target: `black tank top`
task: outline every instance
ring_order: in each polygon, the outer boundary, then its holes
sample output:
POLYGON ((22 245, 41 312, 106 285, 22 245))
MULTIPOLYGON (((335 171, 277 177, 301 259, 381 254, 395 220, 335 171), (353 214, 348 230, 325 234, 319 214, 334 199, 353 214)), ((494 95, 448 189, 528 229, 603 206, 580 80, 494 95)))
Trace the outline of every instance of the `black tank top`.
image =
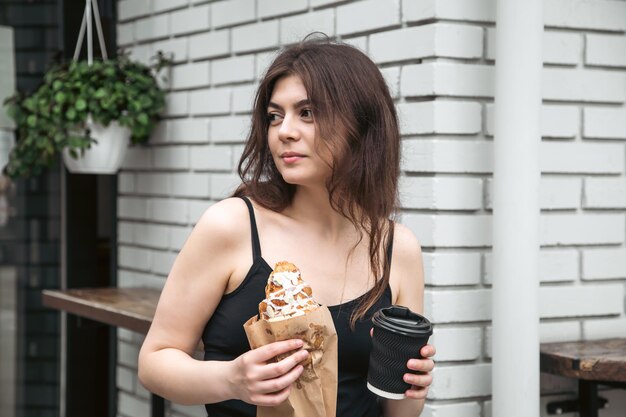
MULTIPOLYGON (((372 314, 377 310, 391 305, 391 290, 388 284, 383 295, 368 311, 364 318, 357 322, 354 331, 350 329, 350 317, 359 302, 367 293, 355 299, 342 304, 328 307, 332 316, 338 337, 338 384, 337 417, 380 417, 382 413, 375 394, 371 393, 366 386, 366 381, 371 343, 370 331, 372 314)), ((253 207, 247 198, 243 198, 249 210, 252 235, 253 263, 242 283, 233 291, 223 296, 214 313, 204 329, 202 337, 205 349, 204 360, 230 361, 251 349, 242 326, 251 317, 258 314, 258 303, 265 298, 265 286, 272 269, 262 257, 253 207)), ((205 405, 209 417, 256 417, 256 406, 237 400, 229 400, 222 402, 205 405)), ((392 246, 391 241, 387 249, 387 262, 391 262, 392 246)))

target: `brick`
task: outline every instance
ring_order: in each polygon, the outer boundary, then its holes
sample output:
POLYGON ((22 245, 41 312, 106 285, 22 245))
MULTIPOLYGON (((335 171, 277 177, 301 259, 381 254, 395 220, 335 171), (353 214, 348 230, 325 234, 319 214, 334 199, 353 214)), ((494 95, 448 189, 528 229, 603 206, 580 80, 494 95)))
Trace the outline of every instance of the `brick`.
POLYGON ((540 338, 541 343, 561 342, 570 341, 577 341, 581 339, 581 335, 580 324, 577 322, 564 322, 560 321, 558 322, 543 322, 539 324, 540 338))
POLYGON ((620 214, 586 214, 582 215, 572 214, 550 214, 541 216, 541 245, 573 245, 578 244, 582 245, 601 244, 623 244, 625 240, 625 227, 626 225, 624 216, 620 214))
MULTIPOLYGON (((578 65, 581 59, 583 48, 583 38, 582 34, 565 32, 549 31, 545 30, 543 34, 542 43, 542 58, 544 63, 564 65, 578 65)), ((496 32, 495 28, 487 28, 487 41, 486 58, 489 60, 495 60, 496 46, 496 32)))
POLYGON ((118 21, 122 22, 128 20, 134 19, 138 17, 148 15, 151 9, 151 0, 126 0, 118 2, 118 21))
POLYGON ((481 417, 481 405, 477 402, 472 402, 468 403, 454 403, 450 404, 428 403, 425 404, 423 411, 419 416, 426 417, 456 417, 460 416, 469 417, 481 417))
POLYGON ((144 247, 165 249, 169 247, 169 231, 166 226, 142 223, 142 224, 134 224, 135 234, 134 242, 144 247))
POLYGON ((152 11, 158 13, 171 10, 182 8, 187 6, 189 2, 188 0, 152 0, 152 11))
POLYGON ((438 324, 445 323, 484 321, 490 320, 491 316, 491 291, 482 289, 462 290, 436 290, 425 291, 424 304, 426 315, 434 322, 438 324))
POLYGON ((346 0, 311 0, 311 7, 315 8, 318 7, 329 6, 335 4, 344 2, 346 0))
POLYGON ((624 161, 625 157, 623 145, 619 144, 595 143, 571 143, 545 142, 541 144, 541 151, 540 159, 542 172, 547 173, 581 173, 604 174, 621 174, 624 169, 624 161))
POLYGON ((117 204, 118 217, 126 219, 143 219, 147 212, 147 206, 145 200, 135 197, 118 197, 117 204))
POLYGON ((134 224, 129 222, 121 221, 118 218, 117 237, 117 242, 122 243, 130 244, 134 243, 134 224))
POLYGON ((233 167, 232 148, 229 146, 218 146, 209 145, 205 146, 192 147, 190 168, 196 171, 207 171, 222 170, 231 171, 233 167))
POLYGON ((413 231, 420 241, 423 247, 481 247, 491 245, 491 220, 490 216, 473 214, 469 215, 444 215, 440 214, 434 215, 406 213, 402 216, 403 223, 413 231))
POLYGON ((403 14, 402 19, 405 22, 416 22, 426 20, 439 19, 485 22, 495 22, 495 0, 421 0, 417 2, 413 0, 402 0, 402 7, 403 14))
MULTIPOLYGON (((579 273, 579 260, 578 251, 570 249, 561 250, 559 249, 542 249, 539 254, 538 267, 539 278, 540 282, 572 282, 578 279, 579 273)), ((485 282, 491 285, 493 281, 492 272, 492 254, 488 252, 485 256, 485 282)))
POLYGON ((196 115, 206 115, 227 114, 230 112, 231 102, 231 90, 228 88, 214 88, 210 89, 197 90, 189 92, 190 100, 191 114, 196 115))
POLYGON ((187 146, 168 146, 164 147, 153 148, 153 166, 158 169, 181 170, 186 170, 189 165, 189 156, 190 148, 187 146))
MULTIPOLYGON (((581 179, 575 178, 549 178, 543 177, 540 182, 539 196, 540 208, 544 210, 576 209, 580 206, 581 198, 582 183, 581 179)), ((493 193, 492 184, 492 180, 488 179, 486 183, 485 197, 486 203, 486 208, 492 209, 493 193)))
POLYGON ((179 252, 183 247, 193 228, 187 226, 183 227, 179 226, 170 226, 170 249, 179 252))
POLYGON ((151 46, 151 55, 154 56, 160 51, 164 53, 167 56, 172 58, 173 63, 180 63, 188 60, 188 42, 187 38, 176 38, 162 41, 154 42, 151 46))
POLYGON ((137 287, 153 288, 158 290, 162 289, 165 283, 165 277, 156 276, 152 273, 131 271, 125 271, 120 268, 118 276, 118 287, 122 288, 137 287))
POLYGON ((237 24, 246 23, 255 20, 255 7, 251 4, 250 0, 232 0, 230 1, 222 1, 211 4, 211 23, 212 27, 216 27, 231 26, 237 24))
POLYGON ((135 270, 142 270, 146 271, 150 270, 151 256, 150 250, 124 246, 120 245, 118 248, 118 261, 120 266, 134 269, 135 270))
POLYGON ((582 260, 582 278, 585 280, 610 279, 619 279, 626 278, 626 249, 622 248, 603 248, 601 249, 587 249, 583 251, 582 260))
POLYGON ((472 364, 470 365, 442 366, 435 367, 433 374, 433 382, 429 389, 429 399, 434 400, 457 399, 483 396, 487 396, 491 394, 491 364, 472 364))
POLYGON ((116 25, 117 33, 117 42, 119 46, 126 46, 131 44, 134 40, 134 25, 133 21, 128 23, 120 23, 116 25))
POLYGON ((449 96, 472 97, 494 97, 494 91, 495 67, 486 65, 476 65, 432 62, 423 64, 404 66, 402 70, 401 92, 404 97, 413 96, 419 97, 428 96, 449 96))
POLYGON ((189 93, 184 91, 182 92, 172 92, 166 95, 166 105, 164 113, 167 116, 183 116, 189 114, 189 93))
POLYGON ((343 35, 395 26, 400 24, 400 0, 364 0, 337 7, 337 34, 343 35))
POLYGON ((585 179, 585 196, 583 206, 585 208, 626 208, 626 179, 622 178, 606 178, 602 177, 592 178, 590 177, 585 179))
POLYGON ((171 189, 168 174, 154 173, 142 173, 137 175, 137 194, 160 195, 169 195, 171 189))
POLYGON ((400 75, 400 67, 389 67, 380 69, 381 73, 386 81, 391 97, 397 99, 400 95, 399 89, 400 75))
POLYGON ((160 222, 185 224, 189 221, 188 208, 188 202, 184 200, 167 198, 153 198, 148 200, 148 211, 150 214, 149 219, 160 222))
POLYGON ((122 169, 144 169, 151 168, 151 150, 143 147, 134 147, 130 146, 127 151, 122 164, 122 169))
POLYGON ((219 143, 226 142, 230 143, 235 142, 244 142, 250 127, 250 116, 229 116, 227 117, 219 117, 211 119, 211 126, 210 137, 212 143, 219 143))
POLYGON ((403 135, 418 134, 420 135, 438 133, 436 134, 475 134, 481 132, 481 104, 474 102, 467 102, 438 100, 434 101, 411 103, 400 103, 396 106, 400 122, 400 130, 403 135))
POLYGON ((160 274, 167 276, 169 273, 176 257, 176 253, 160 251, 153 251, 151 270, 155 273, 160 274))
POLYGON ((197 63, 194 63, 172 66, 171 79, 171 85, 173 89, 187 89, 208 86, 210 81, 210 71, 208 62, 201 62, 197 63))
POLYGON ((127 193, 131 193, 135 191, 135 175, 131 173, 120 173, 118 176, 118 193, 123 194, 127 193))
POLYGON ((493 158, 492 143, 483 141, 447 140, 435 139, 403 140, 402 145, 402 169, 411 172, 429 172, 474 173, 488 173, 492 171, 493 158))
POLYGON ((210 196, 210 178, 208 174, 202 173, 175 173, 170 175, 172 191, 172 195, 183 197, 193 197, 198 198, 210 196))
POLYGON ((626 99, 626 74, 613 71, 597 70, 578 70, 554 68, 544 68, 542 74, 542 96, 544 100, 551 100, 593 102, 602 102, 623 103, 626 99))
POLYGON ((241 183, 239 176, 234 174, 219 174, 215 173, 211 175, 211 198, 219 200, 229 197, 241 183))
POLYGON ((614 314, 619 315, 623 313, 624 286, 620 284, 612 285, 589 285, 573 287, 564 287, 562 286, 541 288, 539 298, 540 314, 541 318, 574 317, 599 316, 610 315, 614 314), (602 300, 602 302, 589 302, 592 300, 602 300))
POLYGON ((435 252, 429 253, 423 253, 425 281, 426 285, 441 286, 472 285, 480 284, 481 279, 481 257, 479 253, 449 252, 435 252))
POLYGON ((597 319, 586 320, 582 322, 583 332, 586 340, 592 340, 612 338, 623 338, 626 333, 626 319, 619 317, 621 318, 597 319))
POLYGON ((482 28, 462 25, 442 23, 435 23, 426 25, 383 32, 370 35, 369 52, 373 60, 378 64, 390 62, 436 57, 465 58, 478 58, 482 57, 483 33, 482 28))
POLYGON ((231 33, 232 39, 232 48, 235 53, 241 53, 278 47, 279 38, 279 22, 275 20, 242 26, 232 29, 231 33))
POLYGON ((171 417, 206 417, 206 411, 204 406, 198 405, 182 405, 171 403, 170 404, 171 417))
POLYGON ((230 54, 230 37, 229 30, 220 30, 189 36, 189 54, 191 59, 194 60, 224 56, 230 54))
POLYGON ((117 366, 116 371, 116 386, 119 390, 124 391, 130 394, 134 393, 134 389, 136 382, 135 376, 137 371, 132 371, 125 367, 117 366))
POLYGON ((259 0, 258 7, 259 18, 264 19, 271 17, 275 17, 300 12, 305 12, 308 8, 308 0, 259 0))
POLYGON ((544 3, 544 24, 548 27, 558 27, 578 29, 590 29, 616 31, 622 32, 626 30, 626 3, 618 1, 606 0, 579 0, 575 1, 567 0, 549 0, 544 3))
POLYGON ((585 64, 590 65, 616 67, 626 67, 626 36, 622 35, 610 35, 586 34, 585 64))
POLYGON ((135 39, 138 41, 143 41, 161 38, 167 38, 170 34, 170 22, 168 13, 163 15, 152 16, 136 21, 134 26, 135 30, 135 39))
POLYGON ((254 56, 249 55, 216 60, 212 61, 212 75, 211 82, 214 84, 221 84, 246 81, 252 81, 255 76, 254 56))
POLYGON ((211 203, 204 200, 188 200, 189 208, 189 214, 192 224, 195 224, 196 221, 201 218, 205 211, 210 207, 211 203))
POLYGON ((368 37, 366 36, 360 36, 356 37, 352 37, 348 39, 343 39, 343 42, 354 47, 367 54, 368 48, 368 37))
POLYGON ((593 108, 587 107, 583 109, 583 117, 584 121, 583 128, 583 137, 587 138, 608 139, 626 139, 626 112, 624 108, 607 108, 595 107, 593 108))
POLYGON ((241 86, 236 86, 232 88, 232 96, 233 112, 238 113, 245 113, 247 114, 252 112, 256 91, 258 87, 257 85, 245 85, 241 86))
POLYGON ((436 357, 437 361, 452 361, 475 360, 479 359, 481 355, 482 341, 482 331, 480 327, 466 327, 462 328, 443 328, 435 330, 429 341, 429 343, 437 347, 437 352, 436 357))
POLYGON ((482 181, 477 178, 458 178, 444 177, 426 178, 410 177, 402 176, 400 183, 400 197, 402 208, 411 208, 445 210, 477 210, 482 208, 482 181))
POLYGON ((130 57, 135 60, 146 65, 151 65, 152 44, 144 44, 140 45, 133 46, 130 50, 130 57))
POLYGON ((555 138, 574 138, 577 136, 580 124, 580 115, 578 108, 570 106, 548 105, 544 105, 541 109, 541 124, 540 128, 542 137, 555 138))
POLYGON ((324 33, 330 37, 335 36, 335 9, 326 9, 318 11, 292 16, 280 19, 280 44, 297 43, 310 33, 317 31, 324 33))
MULTIPOLYGON (((118 392, 117 400, 118 398, 118 412, 125 416, 145 416, 150 415, 150 402, 147 400, 142 400, 130 395, 123 392, 118 392)), ((131 1, 133 0, 126 0, 131 1)))
POLYGON ((172 27, 171 33, 174 35, 180 35, 195 32, 199 32, 207 30, 210 26, 209 11, 209 5, 203 6, 196 6, 192 8, 181 10, 171 13, 172 27))
POLYGON ((276 57, 279 51, 273 51, 269 52, 256 53, 256 57, 255 70, 255 80, 260 80, 265 74, 276 57))
POLYGON ((176 143, 204 143, 208 141, 209 137, 209 120, 205 118, 194 118, 190 119, 179 119, 168 122, 168 141, 176 143))

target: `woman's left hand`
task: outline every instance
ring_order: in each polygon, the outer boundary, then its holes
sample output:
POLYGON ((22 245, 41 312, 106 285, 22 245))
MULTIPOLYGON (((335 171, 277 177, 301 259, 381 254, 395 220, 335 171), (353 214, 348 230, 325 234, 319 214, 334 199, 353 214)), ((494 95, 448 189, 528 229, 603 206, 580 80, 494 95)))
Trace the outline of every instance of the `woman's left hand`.
POLYGON ((412 385, 405 393, 407 398, 416 399, 425 399, 427 395, 429 387, 432 383, 432 371, 434 368, 434 361, 430 358, 435 355, 436 351, 435 347, 431 345, 426 345, 421 348, 420 353, 424 358, 418 359, 410 359, 407 363, 408 369, 419 372, 417 374, 411 373, 406 373, 404 376, 404 381, 412 385))

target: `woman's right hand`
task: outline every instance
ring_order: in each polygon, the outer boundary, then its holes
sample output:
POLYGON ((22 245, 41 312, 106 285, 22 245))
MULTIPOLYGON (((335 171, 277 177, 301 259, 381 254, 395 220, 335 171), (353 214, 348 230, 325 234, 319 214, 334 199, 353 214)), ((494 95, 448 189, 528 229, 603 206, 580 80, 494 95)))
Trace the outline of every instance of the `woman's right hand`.
POLYGON ((243 354, 231 362, 232 366, 229 380, 234 397, 254 405, 272 407, 284 402, 289 395, 292 382, 296 381, 303 371, 303 366, 299 364, 307 358, 309 353, 305 350, 298 350, 303 346, 302 340, 294 339, 272 343, 247 352, 243 354), (270 363, 269 361, 277 356, 294 350, 298 351, 277 362, 270 363))

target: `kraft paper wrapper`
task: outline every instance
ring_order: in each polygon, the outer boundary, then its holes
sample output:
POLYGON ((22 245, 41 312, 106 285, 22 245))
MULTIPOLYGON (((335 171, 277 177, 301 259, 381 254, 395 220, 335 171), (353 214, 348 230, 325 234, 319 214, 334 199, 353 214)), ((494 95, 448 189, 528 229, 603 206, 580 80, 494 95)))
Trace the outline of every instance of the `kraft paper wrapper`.
MULTIPOLYGON (((327 307, 321 306, 303 315, 276 321, 259 320, 257 316, 252 317, 243 326, 252 349, 277 341, 299 338, 304 341, 304 349, 308 350, 310 354, 300 378, 293 384, 288 399, 277 407, 257 407, 257 417, 335 417, 336 411, 338 372, 337 368, 338 358, 337 335, 331 315, 327 307)), ((283 356, 289 356, 292 352, 283 356)))

